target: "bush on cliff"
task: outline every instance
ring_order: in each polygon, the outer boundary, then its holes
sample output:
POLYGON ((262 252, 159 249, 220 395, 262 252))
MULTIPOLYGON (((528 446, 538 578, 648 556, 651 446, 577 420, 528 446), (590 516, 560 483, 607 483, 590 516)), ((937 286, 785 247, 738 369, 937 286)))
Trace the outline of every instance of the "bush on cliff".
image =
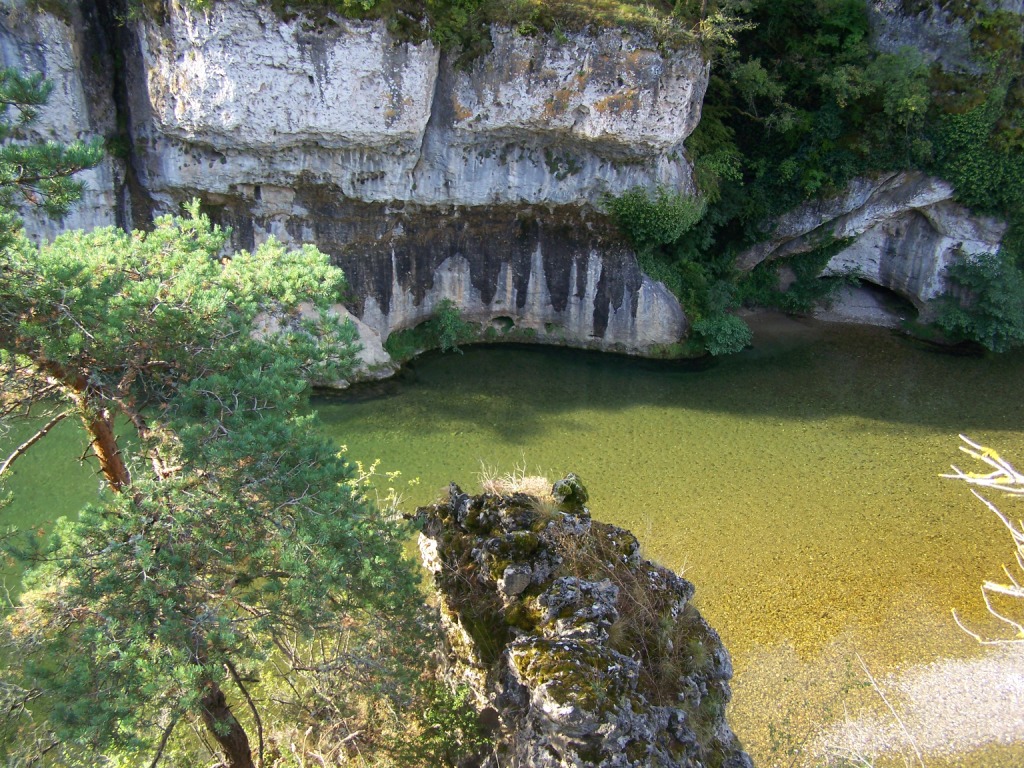
POLYGON ((1006 251, 995 254, 963 256, 946 268, 946 277, 955 288, 936 301, 941 309, 935 324, 952 338, 973 341, 994 352, 1004 352, 1024 345, 1024 272, 1006 251))
POLYGON ((442 299, 435 307, 430 318, 413 328, 392 332, 384 343, 384 348, 393 359, 400 362, 407 360, 422 352, 432 349, 438 349, 443 352, 461 352, 458 344, 464 344, 479 338, 481 331, 479 324, 464 320, 458 306, 450 299, 442 299))
MULTIPOLYGON (((566 32, 610 28, 627 28, 650 34, 664 46, 673 47, 705 38, 717 38, 723 22, 706 3, 699 0, 672 1, 668 0, 529 0, 428 0, 422 3, 411 0, 269 0, 280 14, 290 14, 293 7, 314 14, 325 11, 351 18, 385 20, 390 30, 401 40, 421 41, 427 37, 444 50, 458 52, 460 62, 466 63, 491 49, 491 25, 507 26, 522 35, 550 34, 561 40, 566 32)), ((191 0, 197 4, 206 0, 191 0)))
POLYGON ((701 198, 688 196, 662 187, 649 191, 638 186, 618 196, 609 196, 604 199, 604 203, 619 228, 630 240, 638 251, 648 250, 673 243, 696 224, 704 214, 705 204, 701 198))

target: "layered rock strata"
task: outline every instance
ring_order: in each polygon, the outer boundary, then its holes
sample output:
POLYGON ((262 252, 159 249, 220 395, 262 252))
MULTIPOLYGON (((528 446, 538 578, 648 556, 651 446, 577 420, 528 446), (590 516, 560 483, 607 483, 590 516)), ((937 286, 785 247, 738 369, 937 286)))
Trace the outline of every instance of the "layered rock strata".
POLYGON ((349 276, 352 309, 380 338, 428 319, 438 301, 452 298, 472 320, 507 318, 545 340, 639 353, 677 341, 687 330, 682 312, 673 295, 641 274, 630 251, 595 207, 602 195, 661 184, 684 191, 694 190, 682 143, 698 122, 708 65, 695 48, 666 56, 649 41, 616 30, 556 39, 494 29, 492 52, 461 69, 429 43, 398 43, 380 23, 303 19, 282 21, 262 3, 240 0, 197 13, 173 7, 164 19, 137 25, 139 48, 132 111, 148 118, 134 122, 142 182, 159 208, 170 209, 196 193, 235 231, 236 245, 248 247, 272 234, 287 242, 311 241, 332 255, 349 276))
POLYGON ((716 765, 745 768, 751 765, 723 716, 730 693, 731 662, 717 635, 692 605, 693 585, 668 570, 641 558, 637 541, 628 531, 591 520, 584 487, 572 474, 554 485, 551 498, 540 499, 522 494, 469 496, 452 484, 446 499, 418 511, 424 523, 421 545, 425 566, 431 571, 440 603, 450 681, 470 686, 479 707, 500 724, 495 748, 484 765, 579 766, 683 766, 716 765))

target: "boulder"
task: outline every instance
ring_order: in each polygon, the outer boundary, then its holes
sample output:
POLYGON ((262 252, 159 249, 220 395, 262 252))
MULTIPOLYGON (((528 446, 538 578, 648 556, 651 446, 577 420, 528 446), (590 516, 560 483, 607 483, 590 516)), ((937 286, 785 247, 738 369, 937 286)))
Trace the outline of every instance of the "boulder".
POLYGON ((494 750, 478 758, 484 766, 524 765, 546 768, 569 766, 633 767, 718 765, 745 768, 752 765, 724 718, 730 694, 731 661, 719 638, 692 604, 693 585, 665 568, 641 558, 637 539, 626 530, 591 520, 585 487, 574 474, 556 483, 549 498, 536 498, 522 494, 470 496, 452 483, 445 499, 417 511, 423 526, 421 542, 424 563, 433 576, 444 632, 446 674, 452 685, 469 685, 478 708, 496 721, 494 750))

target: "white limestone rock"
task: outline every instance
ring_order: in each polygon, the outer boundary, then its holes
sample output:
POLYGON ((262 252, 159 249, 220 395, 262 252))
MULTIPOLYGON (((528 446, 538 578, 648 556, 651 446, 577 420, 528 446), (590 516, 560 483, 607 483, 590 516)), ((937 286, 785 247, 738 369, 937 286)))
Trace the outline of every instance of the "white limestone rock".
POLYGON ((893 291, 922 309, 946 288, 943 275, 946 266, 960 254, 994 253, 998 250, 1006 225, 998 220, 973 215, 964 207, 952 201, 954 190, 947 182, 916 172, 902 172, 854 180, 842 194, 830 199, 813 201, 785 214, 776 221, 768 239, 744 252, 736 259, 739 268, 749 270, 763 261, 791 256, 811 250, 829 239, 856 238, 852 244, 832 258, 824 271, 824 275, 854 272, 864 280, 893 291))
POLYGON ((691 170, 681 144, 697 124, 709 67, 696 48, 666 58, 649 42, 613 30, 595 36, 571 35, 564 45, 548 36, 524 37, 507 30, 494 30, 494 50, 465 71, 453 69, 430 42, 397 45, 381 22, 313 23, 301 17, 284 23, 258 0, 234 0, 198 12, 173 4, 163 25, 150 20, 138 23, 146 92, 136 96, 148 104, 151 118, 136 127, 136 140, 148 143, 146 182, 157 197, 170 200, 185 189, 227 194, 242 185, 293 185, 301 181, 336 185, 344 196, 361 200, 477 205, 504 202, 593 202, 601 194, 659 182, 692 190, 691 170))

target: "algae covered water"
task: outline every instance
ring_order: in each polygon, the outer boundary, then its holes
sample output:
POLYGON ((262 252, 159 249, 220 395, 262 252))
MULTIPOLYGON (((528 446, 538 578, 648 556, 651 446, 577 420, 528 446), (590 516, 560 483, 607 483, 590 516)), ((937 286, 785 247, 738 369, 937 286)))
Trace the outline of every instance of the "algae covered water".
MULTIPOLYGON (((451 481, 474 488, 481 467, 507 471, 518 465, 553 478, 573 470, 585 481, 595 517, 634 530, 648 556, 682 573, 697 585, 697 605, 722 635, 737 667, 731 718, 759 765, 799 764, 823 724, 841 717, 867 679, 858 659, 878 678, 911 665, 978 654, 978 645, 953 624, 951 609, 980 628, 996 632, 980 601, 979 584, 1013 559, 1011 541, 999 522, 963 485, 937 477, 960 459, 958 433, 965 433, 1024 465, 1023 356, 977 357, 951 355, 875 328, 835 326, 768 315, 757 322, 754 348, 710 365, 642 361, 557 349, 466 348, 464 354, 430 355, 415 362, 401 380, 358 392, 349 401, 316 403, 330 430, 354 457, 374 458, 420 483, 405 491, 410 505, 430 501, 451 481)), ((963 764, 1021 765, 1021 752, 1010 748, 963 764)))
MULTIPOLYGON (((425 355, 398 378, 314 402, 330 433, 363 463, 380 458, 382 470, 399 470, 408 508, 433 500, 452 480, 475 491, 481 467, 504 472, 519 466, 554 479, 572 470, 587 484, 594 517, 632 529, 647 555, 682 573, 697 586, 696 602, 732 652, 736 673, 730 719, 759 766, 804 765, 827 746, 829 729, 880 701, 866 685, 865 666, 884 690, 891 676, 926 663, 968 662, 980 654, 978 645, 954 625, 950 609, 981 631, 998 632, 981 605, 979 584, 1012 560, 1011 541, 999 521, 959 484, 937 476, 959 461, 957 433, 964 433, 1024 466, 1024 356, 970 357, 940 352, 880 329, 836 326, 767 315, 756 320, 754 348, 712 364, 654 362, 554 348, 470 347, 461 354, 425 355)), ((70 429, 48 451, 19 461, 14 486, 18 499, 6 515, 32 522, 69 513, 98 490, 88 466, 72 476, 81 447, 70 429)), ((989 742, 960 744, 949 765, 1018 766, 1024 764, 1022 746, 989 742)))

